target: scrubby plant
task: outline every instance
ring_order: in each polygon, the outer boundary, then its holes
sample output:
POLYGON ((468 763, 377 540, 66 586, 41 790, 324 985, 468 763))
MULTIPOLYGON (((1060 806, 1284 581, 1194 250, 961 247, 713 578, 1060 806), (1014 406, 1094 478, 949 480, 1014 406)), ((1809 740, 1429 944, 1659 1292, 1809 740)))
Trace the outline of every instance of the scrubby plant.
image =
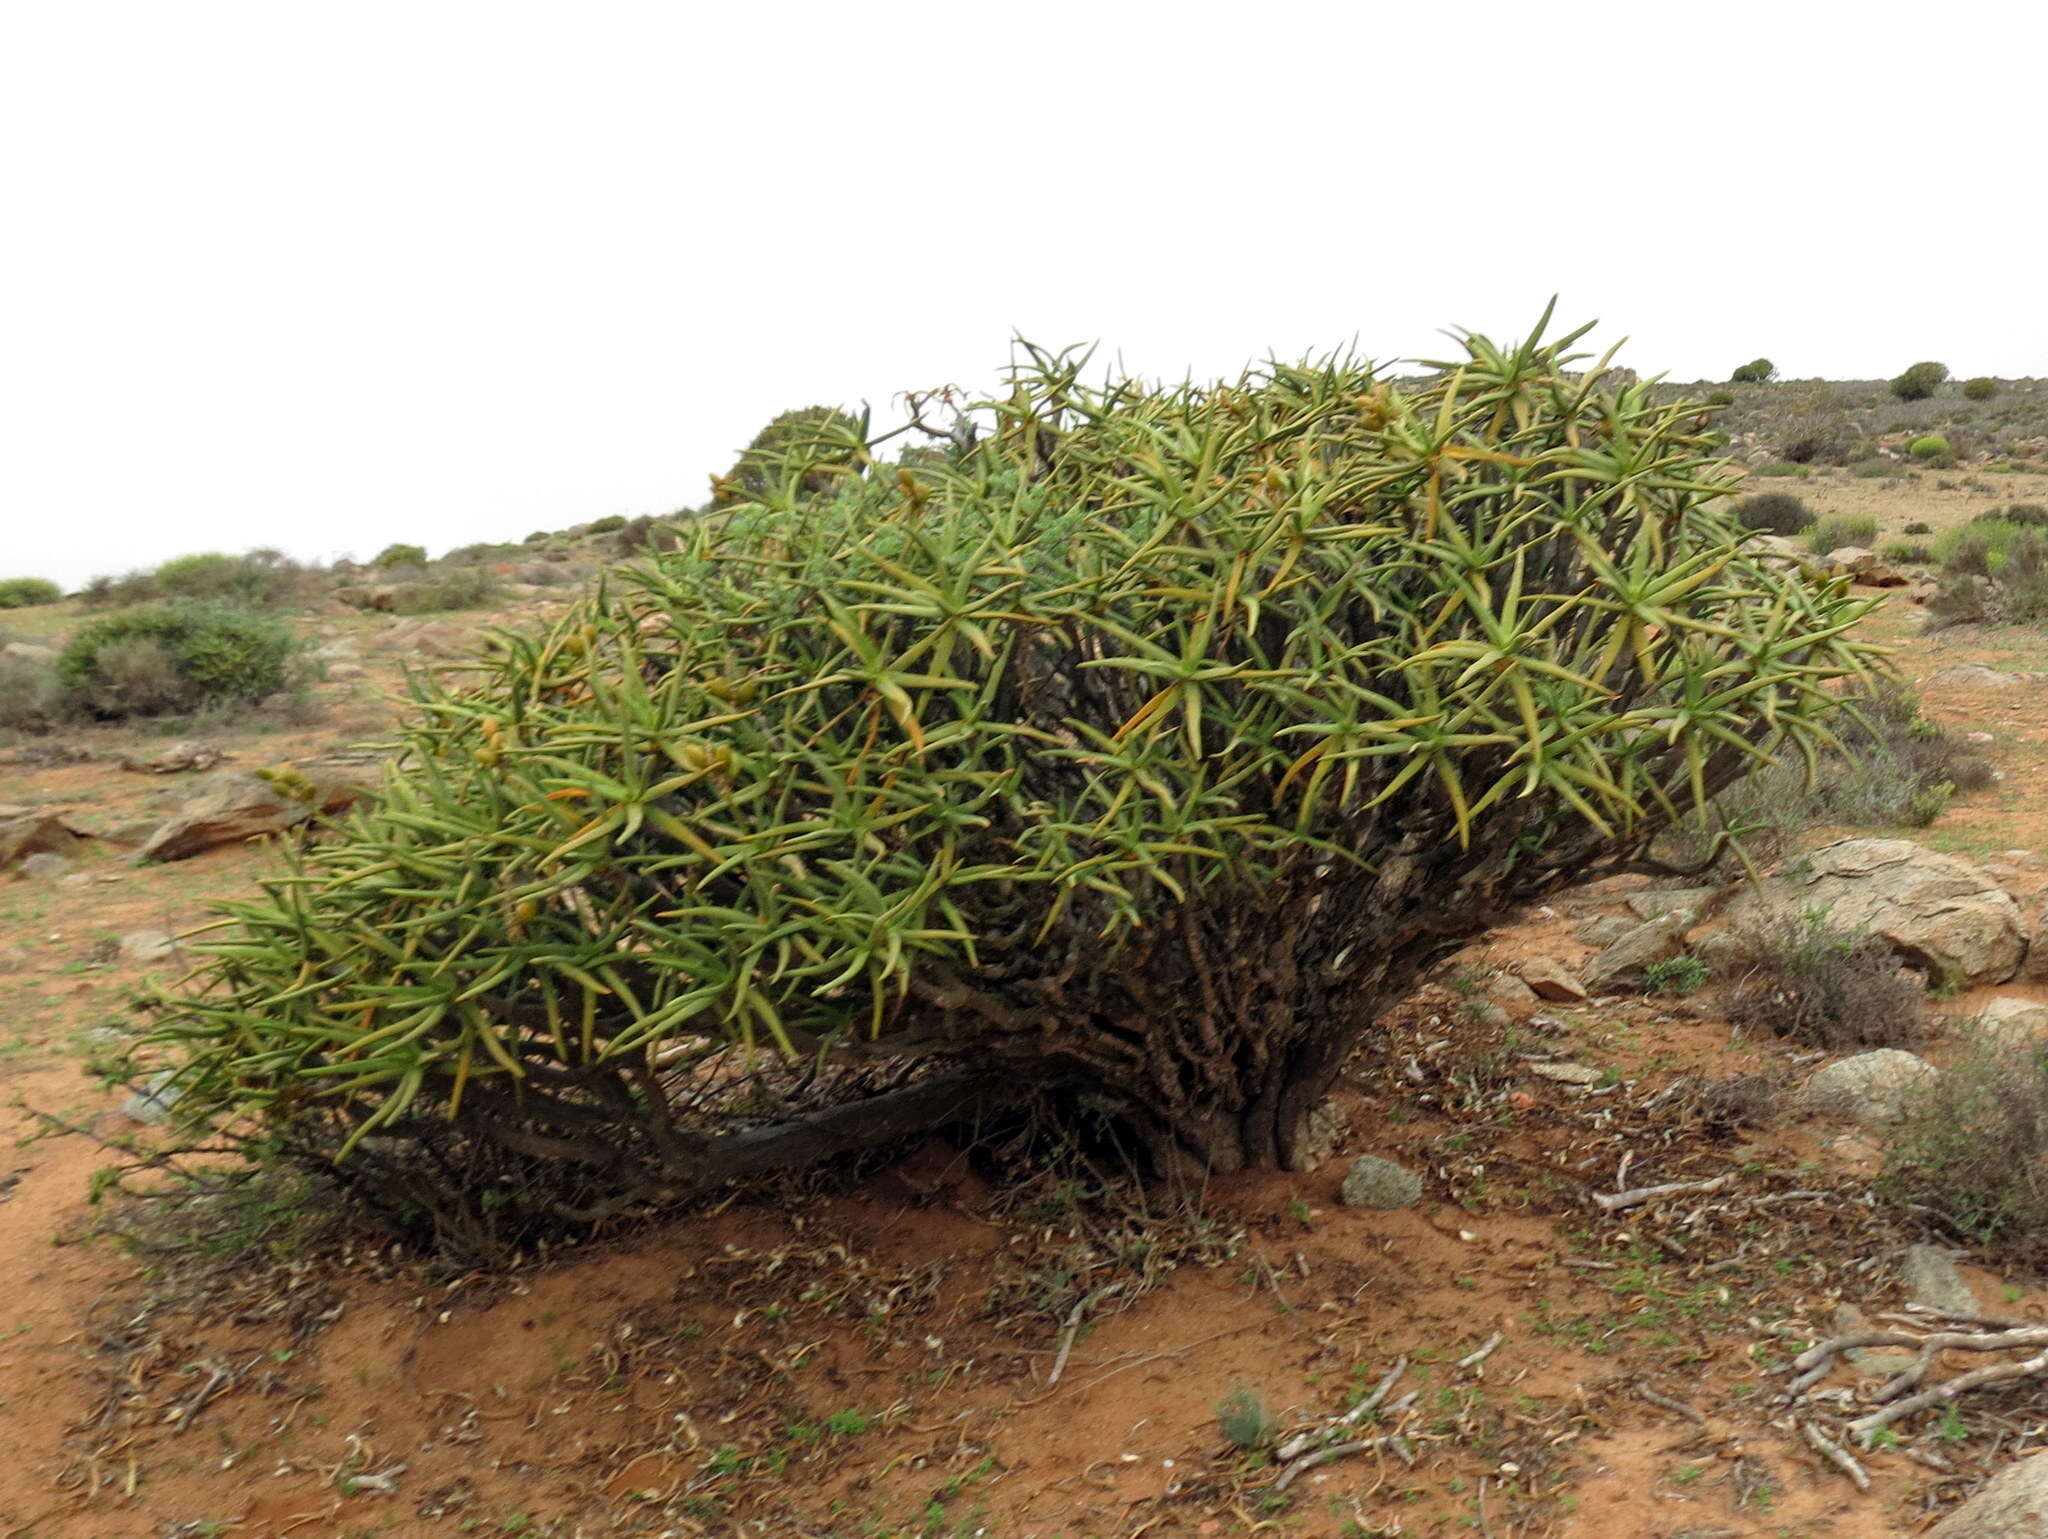
POLYGON ((417 544, 393 543, 381 550, 369 563, 374 567, 387 569, 397 567, 424 566, 428 559, 426 550, 417 544))
POLYGON ((1992 399, 1999 393, 1998 381, 1990 377, 1980 376, 1965 381, 1960 388, 1962 396, 1973 401, 1980 401, 1992 399))
POLYGON ((214 552, 192 554, 165 561, 138 586, 138 597, 146 599, 165 598, 213 601, 244 607, 264 607, 286 603, 298 593, 304 576, 302 568, 276 549, 259 549, 237 556, 214 552))
POLYGON ((1731 392, 1722 390, 1709 393, 1704 402, 1708 407, 1715 408, 1726 407, 1734 403, 1735 397, 1731 392))
POLYGON ((1292 1166, 1310 1159, 1310 1122, 1347 1058, 1419 976, 1523 902, 1644 860, 1649 842, 1760 762, 1817 748, 1834 678, 1860 673, 1870 652, 1849 633, 1869 604, 1753 553, 1724 496, 1734 473, 1701 451, 1695 405, 1581 379, 1563 343, 1468 340, 1466 357, 1411 391, 1346 358, 1269 369, 1205 388, 1083 383, 1084 359, 1030 349, 956 461, 905 475, 834 474, 823 498, 796 461, 751 499, 691 522, 682 549, 618 570, 547 634, 507 633, 466 684, 414 678, 415 711, 381 806, 228 912, 238 925, 194 993, 165 997, 154 1047, 176 1060, 185 1124, 236 1128, 467 1247, 870 1146, 999 1105, 1120 1128, 1166 1169, 1292 1166))
POLYGON ((1949 440, 1942 434, 1926 434, 1915 438, 1908 444, 1908 453, 1915 459, 1925 463, 1951 456, 1951 446, 1949 440))
POLYGON ((2000 517, 1980 518, 1948 531, 1935 542, 1935 554, 1942 564, 1943 586, 1928 602, 1929 611, 1944 623, 1983 622, 2030 622, 2048 618, 2048 530, 2000 517))
POLYGON ((1925 987, 1921 980, 1903 969, 1888 943, 1880 937, 1837 930, 1819 912, 1769 919, 1746 930, 1738 939, 1749 964, 1724 999, 1731 1023, 1765 1030, 1807 1046, 1827 1050, 1910 1045, 1925 1035, 1925 987))
POLYGON ((726 474, 712 478, 713 503, 721 507, 741 500, 815 498, 831 492, 866 461, 864 421, 830 407, 816 406, 784 412, 759 431, 726 474))
POLYGON ((1651 962, 1644 967, 1644 981, 1651 993, 1670 996, 1686 996, 1697 992, 1705 983, 1710 975, 1710 969, 1704 961, 1691 955, 1680 955, 1651 962))
POLYGON ((1808 546, 1814 553, 1824 555, 1846 546, 1867 547, 1876 542, 1877 528, 1874 518, 1863 515, 1830 515, 1813 524, 1807 536, 1808 546))
POLYGON ((1745 497, 1736 504, 1736 518, 1745 528, 1785 536, 1796 535, 1812 527, 1817 517, 1798 496, 1787 492, 1765 492, 1745 497))
POLYGON ((1847 465, 1868 449, 1846 418, 1831 417, 1815 421, 1803 421, 1784 433, 1776 444, 1780 462, 1802 465, 1847 465))
POLYGON ((524 537, 523 544, 530 545, 547 542, 552 537, 551 532, 544 530, 535 530, 524 537))
POLYGON ((2036 1045, 1974 1024, 1964 1027, 1962 1047, 1939 1076, 1932 1076, 1908 1099, 1887 1135, 1886 1162, 1880 1185, 1887 1195, 1931 1210, 1969 1239, 1998 1245, 2000 1254, 2019 1264, 2037 1264, 2048 1255, 2048 1056, 2036 1045))
POLYGON ((20 577, 0 580, 0 610, 43 606, 61 601, 64 592, 57 584, 46 579, 33 577, 20 577))
POLYGON ((2048 506, 2030 503, 2016 503, 2007 507, 2000 516, 2007 522, 2021 526, 2042 528, 2048 526, 2048 506))
POLYGON ((1760 357, 1734 369, 1731 374, 1731 383, 1761 383, 1769 381, 1776 372, 1774 364, 1767 358, 1760 357))
POLYGON ((596 520, 587 525, 585 532, 592 535, 601 535, 613 533, 624 528, 628 522, 623 515, 610 515, 596 520))
POLYGON ((1763 477, 1794 477, 1805 478, 1812 474, 1811 469, 1806 465, 1787 460, 1779 460, 1764 463, 1756 467, 1753 474, 1763 477))
POLYGON ((0 730, 39 732, 53 726, 68 713, 68 698, 51 663, 36 658, 0 653, 0 730))
POLYGON ((1236 1448, 1246 1451, 1261 1449, 1272 1441, 1278 1430, 1278 1421, 1263 1396, 1247 1386, 1239 1385, 1220 1398, 1215 1407, 1216 1419, 1226 1439, 1236 1448))
POLYGON ((391 608, 394 613, 412 615, 484 607, 493 603, 501 594, 501 584, 485 566, 469 565, 435 571, 417 580, 398 584, 391 591, 391 608))
POLYGON ((252 702, 290 687, 296 680, 295 664, 302 650, 288 628, 271 618, 215 604, 180 600, 121 611, 82 626, 57 659, 57 676, 83 709, 102 717, 172 714, 220 704, 252 702))
POLYGON ((1924 543, 1908 541, 1892 541, 1883 545, 1879 553, 1884 562, 1895 564, 1930 564, 1935 560, 1932 548, 1924 543))
POLYGON ((1933 533, 1932 526, 1923 521, 1913 521, 1903 526, 1902 533, 1909 536, 1929 535, 1933 533))
POLYGON ((1891 381, 1890 389, 1893 396, 1902 401, 1915 401, 1929 398, 1948 377, 1947 367, 1939 362, 1927 361, 1913 364, 1891 381))

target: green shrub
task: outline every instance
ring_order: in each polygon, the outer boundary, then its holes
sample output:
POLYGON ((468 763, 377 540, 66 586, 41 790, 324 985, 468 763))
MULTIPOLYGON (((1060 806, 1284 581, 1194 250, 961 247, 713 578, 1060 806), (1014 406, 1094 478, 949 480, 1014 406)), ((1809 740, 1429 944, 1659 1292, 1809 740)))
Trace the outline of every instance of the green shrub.
POLYGON ((587 525, 585 532, 592 535, 599 535, 613 533, 625 527, 627 520, 623 515, 611 515, 596 520, 587 525))
POLYGON ((2048 508, 2040 504, 2016 503, 2006 508, 2001 516, 2006 522, 2025 527, 2048 527, 2048 508))
POLYGON ((1875 519, 1864 515, 1829 515, 1814 524, 1807 537, 1809 548, 1816 554, 1824 555, 1846 546, 1871 547, 1878 537, 1875 519))
POLYGON ((1871 479, 1881 478, 1894 479, 1902 477, 1904 473, 1903 468, 1896 462, 1880 456, 1858 459, 1850 467, 1852 474, 1858 478, 1871 479))
POLYGON ((1938 538, 1934 549, 1943 567, 1943 589, 1928 601, 1929 611, 1944 623, 2034 622, 2048 617, 2048 530, 1999 518, 1979 518, 1938 538))
POLYGON ((1248 1387, 1237 1386, 1219 1400, 1215 1407, 1216 1419, 1226 1439, 1239 1450, 1251 1451, 1265 1447, 1277 1434, 1279 1423, 1262 1395, 1248 1387))
POLYGON ((854 474, 863 453, 861 421, 831 407, 815 406, 781 413, 757 434, 724 477, 713 477, 713 504, 723 506, 736 500, 769 498, 807 500, 823 496, 854 474))
POLYGON ((64 595, 58 585, 46 579, 31 576, 0 580, 0 610, 43 606, 61 601, 64 595))
POLYGON ((176 601, 118 612, 83 626, 64 649, 57 663, 57 676, 83 708, 100 717, 180 713, 214 705, 252 702, 289 688, 296 680, 294 665, 302 649, 287 628, 273 619, 215 604, 176 601))
POLYGON ((1735 398, 1732 393, 1724 390, 1718 390, 1708 394, 1705 402, 1707 406, 1715 408, 1726 407, 1733 404, 1735 398))
POLYGON ((424 548, 416 544, 394 543, 387 546, 373 558, 370 564, 375 567, 386 568, 426 565, 428 557, 424 548))
POLYGON ((1927 434, 1914 438, 1908 446, 1908 453, 1917 460, 1930 461, 1952 454, 1949 439, 1940 434, 1927 434))
POLYGON ((1830 1051, 1914 1044, 1925 1036, 1925 990, 1921 981, 1904 972, 1889 943, 1879 937, 1836 930, 1820 912, 1768 920, 1742 931, 1737 940, 1750 965, 1725 998, 1730 1023, 1765 1030, 1807 1046, 1830 1051))
POLYGON ((1813 526, 1817 517, 1798 496, 1785 492, 1768 492, 1745 497, 1736 504, 1736 518, 1745 528, 1785 536, 1796 535, 1813 526))
POLYGON ((1929 398, 1948 377, 1947 367, 1939 362, 1928 361, 1913 364, 1892 381, 1890 387, 1892 395, 1901 401, 1914 401, 1929 398))
POLYGON ((1887 1196, 1927 1208, 1972 1241, 1997 1245, 1999 1255, 2011 1264, 2037 1266, 2048 1257, 2048 1054, 2033 1044, 1975 1026, 1965 1029, 1963 1046, 1938 1077, 1930 1077, 1908 1101, 1886 1138, 1886 1162, 1879 1186, 1887 1196))
POLYGON ((1894 541, 1884 544, 1879 553, 1884 562, 1895 564, 1932 564, 1935 559, 1932 548, 1924 543, 1905 541, 1894 541))
POLYGON ((528 545, 543 543, 551 538, 550 532, 545 530, 536 530, 528 534, 522 543, 528 545))
POLYGON ((1906 524, 1901 532, 1908 535, 1928 535, 1933 533, 1932 526, 1922 521, 1917 521, 1906 524))
POLYGON ((159 565, 142 586, 148 598, 192 599, 224 603, 240 607, 267 607, 287 603, 300 592, 304 574, 300 566, 275 549, 258 549, 237 557, 221 553, 200 553, 171 559, 159 565))
POLYGON ((1806 477, 1812 474, 1810 468, 1803 464, 1785 460, 1779 460, 1760 465, 1751 473, 1763 477, 1806 477))
POLYGON ((1999 392, 1998 382, 1990 377, 1979 376, 1967 380, 1961 387, 1961 394, 1966 398, 1973 401, 1992 400, 1999 392))
POLYGON ((1831 417, 1819 420, 1808 420, 1798 423, 1782 436, 1777 446, 1780 461, 1800 465, 1847 465, 1868 449, 1845 418, 1831 417))
POLYGON ((479 566, 457 566, 415 580, 398 584, 392 591, 392 611, 403 616, 490 606, 501 595, 501 584, 487 568, 479 566))
POLYGON ((1852 623, 1870 607, 1750 550, 1690 402, 1659 403, 1650 385, 1588 388, 1562 346, 1471 339, 1464 364, 1410 390, 1343 359, 1269 368, 1210 388, 1083 383, 1080 357, 1029 350, 955 463, 907 477, 835 473, 824 496, 795 458, 752 499, 690 521, 681 548, 615 570, 548 633, 513 631, 456 682, 422 675, 384 802, 231 910, 239 932, 190 993, 166 997, 150 1049, 178 1062, 179 1122, 243 1132, 459 1249, 492 1253, 523 1234, 891 1139, 997 1108, 1119 1132, 1169 1171, 1292 1165, 1340 1067, 1417 979, 1511 908, 1585 879, 1763 762, 1799 759, 1835 712, 1823 685, 1866 666, 1852 623))
POLYGON ((1761 383, 1769 381, 1776 371, 1773 363, 1767 358, 1760 357, 1733 370, 1731 376, 1731 383, 1761 383))
POLYGON ((51 664, 33 658, 0 654, 0 729, 16 731, 42 731, 54 725, 68 713, 66 694, 51 664))
POLYGON ((1669 996, 1686 996, 1697 992, 1705 983, 1710 975, 1709 967, 1697 957, 1682 955, 1653 961, 1644 967, 1644 980, 1651 993, 1669 996))

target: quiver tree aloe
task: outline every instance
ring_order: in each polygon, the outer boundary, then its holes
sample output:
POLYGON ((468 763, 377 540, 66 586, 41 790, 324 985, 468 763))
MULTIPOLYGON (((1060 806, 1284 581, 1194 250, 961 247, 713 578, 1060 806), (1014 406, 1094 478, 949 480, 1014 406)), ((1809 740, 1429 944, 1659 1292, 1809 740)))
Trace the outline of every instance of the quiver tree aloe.
POLYGON ((1502 348, 1470 336, 1464 358, 1410 389, 1350 360, 1268 368, 1210 388, 1083 383, 1081 360, 1025 348, 1006 390, 908 471, 857 437, 780 463, 747 496, 683 528, 681 549, 619 571, 548 635, 505 635, 463 688, 415 682, 416 705, 382 804, 236 906, 195 991, 166 1001, 160 1037, 183 1046, 186 1115, 243 1130, 435 1217, 533 1205, 575 1217, 849 1149, 1009 1100, 1111 1113, 1168 1163, 1220 1170, 1299 1163, 1311 1114, 1381 1013, 1429 966, 1530 899, 1645 859, 1651 841, 1764 758, 1825 743, 1830 680, 1861 670, 1857 600, 1751 548, 1697 410, 1567 370, 1566 342, 1502 348))

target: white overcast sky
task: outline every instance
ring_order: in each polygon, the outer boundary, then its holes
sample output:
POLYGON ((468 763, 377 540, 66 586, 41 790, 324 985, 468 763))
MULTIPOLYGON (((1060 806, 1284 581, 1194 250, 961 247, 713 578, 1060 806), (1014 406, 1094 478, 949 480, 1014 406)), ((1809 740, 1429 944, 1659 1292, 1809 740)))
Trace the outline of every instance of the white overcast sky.
POLYGON ((272 544, 315 558, 413 539, 433 548, 693 504, 759 424, 793 404, 887 402, 902 387, 993 381, 1014 331, 1048 343, 1096 341, 1139 373, 1206 375, 1352 340, 1373 357, 1437 353, 1443 326, 1516 333, 1552 294, 1642 371, 1711 378, 1762 352, 1792 375, 1883 376, 1926 356, 1968 373, 2048 375, 2048 28, 2037 5, 1637 4, 1063 4, 517 4, 23 0, 0 7, 0 569, 75 581, 193 550, 272 544))

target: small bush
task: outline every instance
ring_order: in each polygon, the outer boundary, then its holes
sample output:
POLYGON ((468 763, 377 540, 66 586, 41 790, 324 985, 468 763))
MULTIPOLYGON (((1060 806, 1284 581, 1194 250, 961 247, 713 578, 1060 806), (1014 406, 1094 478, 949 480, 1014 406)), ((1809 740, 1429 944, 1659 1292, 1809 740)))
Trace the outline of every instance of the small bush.
POLYGON ((393 590, 392 611, 405 616, 489 606, 499 596, 500 584, 494 575, 482 566, 458 566, 417 581, 402 583, 393 590))
POLYGON ((1816 516, 1799 497, 1788 492, 1766 492, 1743 498, 1737 503, 1735 511, 1738 521, 1746 528, 1785 536, 1796 535, 1812 527, 1816 521, 1816 516))
POLYGON ((1761 383, 1769 381, 1776 372, 1773 362, 1767 358, 1760 357, 1736 368, 1731 374, 1731 383, 1761 383))
POLYGON ((245 607, 268 607, 287 603, 299 592, 303 577, 302 567, 274 549, 258 549, 237 557, 217 552, 191 554, 166 561, 138 585, 145 598, 189 599, 216 602, 245 607))
POLYGON ((372 560, 371 565, 380 568, 426 565, 428 557, 424 548, 416 544, 394 543, 381 550, 372 560))
POLYGON ((530 545, 544 542, 551 538, 550 532, 545 530, 535 530, 524 537, 523 544, 530 545))
POLYGON ((2040 504, 2016 503, 2006 508, 2002 516, 2009 523, 2029 527, 2048 527, 2048 508, 2040 504))
POLYGON ((1931 547, 1923 543, 1904 541, 1893 541, 1885 544, 1878 553, 1885 562, 1893 564, 1932 564, 1935 558, 1931 547))
POLYGON ((1990 400, 2000 392, 1997 381, 1990 377, 1978 376, 1964 382, 1961 387, 1961 394, 1966 398, 1973 401, 1990 400))
POLYGON ((1915 521, 1905 525, 1902 532, 1908 536, 1933 534, 1932 526, 1922 521, 1915 521))
POLYGON ((1705 983, 1711 971, 1699 958, 1686 955, 1653 961, 1644 967, 1645 983, 1651 993, 1670 996, 1685 996, 1697 992, 1705 983))
POLYGON ((1238 1449, 1249 1451, 1261 1448, 1271 1441, 1277 1429, 1277 1421, 1264 1398, 1252 1389, 1240 1385, 1229 1392, 1215 1406, 1216 1418, 1226 1438, 1238 1449))
POLYGON ((287 628, 273 619, 224 606, 186 601, 152 605, 116 613, 80 628, 56 663, 58 678, 82 708, 103 718, 178 713, 213 705, 254 701, 286 689, 296 682, 294 664, 301 649, 287 628))
POLYGON ((2048 1054, 2005 1037, 1971 1029, 1957 1058, 1910 1099, 1890 1133, 1881 1189, 1889 1196, 1929 1207, 1974 1241, 1998 1243, 2002 1255, 2017 1263, 2038 1265, 2048 1254, 2048 1054))
POLYGON ((35 732, 45 730, 54 725, 66 714, 66 694, 52 665, 36 659, 0 654, 0 729, 35 732))
POLYGON ((1931 397, 1935 391, 1948 377, 1947 367, 1939 362, 1927 361, 1913 364, 1892 381, 1890 387, 1893 396, 1902 401, 1916 401, 1931 397))
POLYGON ((1901 967, 1889 944, 1879 937, 1835 931, 1819 912, 1795 917, 1781 917, 1750 928, 1740 938, 1751 967, 1736 983, 1727 1001, 1727 1019, 1736 1024, 1769 1032, 1826 1051, 1912 1044, 1924 1037, 1924 985, 1901 967))
POLYGON ((1925 463, 1951 455, 1951 446, 1949 440, 1941 434, 1928 434, 1915 438, 1908 446, 1908 453, 1914 458, 1925 463))
POLYGON ((612 533, 625 528, 627 521, 623 515, 611 515, 594 521, 588 525, 585 532, 592 535, 600 535, 612 533))
POLYGON ((1936 542, 1935 550, 1943 565, 1943 590, 1928 601, 1928 608, 1942 623, 1985 622, 2029 622, 2048 618, 2048 530, 1999 518, 1985 518, 1950 531, 1936 542))
POLYGON ((1815 422, 1802 423, 1786 434, 1777 445, 1780 461, 1803 465, 1846 465, 1868 450, 1847 420, 1838 417, 1815 422))
POLYGON ((35 607, 59 602, 64 595, 57 584, 46 579, 31 576, 0 580, 0 610, 35 607))
POLYGON ((1816 554, 1824 555, 1846 546, 1868 547, 1876 543, 1877 527, 1874 518, 1862 515, 1830 515, 1815 524, 1807 536, 1809 548, 1816 554))
POLYGON ((1704 404, 1712 408, 1726 407, 1733 404, 1735 398, 1731 392, 1720 390, 1709 393, 1704 404))
POLYGON ((1812 473, 1808 466, 1790 461, 1780 460, 1759 465, 1752 473, 1762 477, 1806 477, 1812 473))

